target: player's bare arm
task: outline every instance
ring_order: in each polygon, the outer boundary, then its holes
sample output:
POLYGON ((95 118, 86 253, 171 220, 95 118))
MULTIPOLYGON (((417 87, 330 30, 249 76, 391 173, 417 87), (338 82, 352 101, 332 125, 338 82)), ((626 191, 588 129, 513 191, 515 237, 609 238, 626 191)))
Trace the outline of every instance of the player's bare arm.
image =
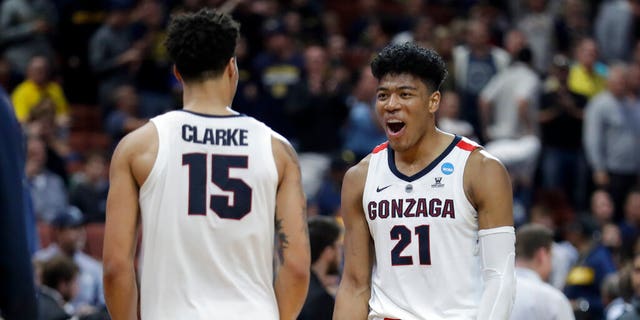
POLYGON ((512 188, 510 178, 506 170, 500 161, 482 149, 479 149, 470 155, 464 175, 464 180, 467 197, 477 210, 478 216, 479 229, 486 229, 504 226, 513 226, 512 197, 512 188))
POLYGON ((341 195, 341 210, 345 226, 344 249, 345 266, 342 279, 338 290, 333 318, 339 320, 366 319, 368 314, 368 303, 371 293, 371 279, 373 252, 373 246, 362 204, 363 192, 366 180, 369 156, 353 167, 348 170, 344 177, 341 195))
POLYGON ((495 158, 482 149, 471 153, 464 176, 467 196, 478 212, 479 238, 479 251, 482 268, 482 274, 484 282, 483 292, 478 312, 478 319, 508 319, 515 295, 515 275, 514 270, 515 258, 512 199, 512 188, 509 176, 503 165, 495 158))
POLYGON ((306 218, 306 199, 302 189, 300 169, 295 151, 287 141, 280 137, 272 137, 273 152, 278 171, 278 179, 279 183, 277 192, 275 217, 276 239, 276 248, 280 262, 280 266, 275 281, 275 291, 280 315, 280 319, 296 319, 304 303, 309 285, 310 269, 310 250, 306 218))
POLYGON ((111 162, 110 175, 110 187, 107 202, 104 249, 103 251, 105 300, 112 319, 116 320, 125 319, 138 319, 138 289, 134 264, 138 224, 140 219, 138 197, 139 186, 144 182, 154 161, 157 150, 157 135, 152 124, 147 124, 125 137, 119 144, 115 151, 111 162))

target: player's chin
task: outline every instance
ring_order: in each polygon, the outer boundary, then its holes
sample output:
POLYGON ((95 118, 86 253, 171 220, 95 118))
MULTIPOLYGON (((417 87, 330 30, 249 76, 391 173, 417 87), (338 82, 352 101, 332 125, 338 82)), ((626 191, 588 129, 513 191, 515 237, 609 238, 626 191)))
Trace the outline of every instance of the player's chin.
POLYGON ((404 151, 408 149, 407 145, 409 145, 402 139, 398 138, 388 137, 389 146, 395 151, 400 151, 400 152, 404 151))

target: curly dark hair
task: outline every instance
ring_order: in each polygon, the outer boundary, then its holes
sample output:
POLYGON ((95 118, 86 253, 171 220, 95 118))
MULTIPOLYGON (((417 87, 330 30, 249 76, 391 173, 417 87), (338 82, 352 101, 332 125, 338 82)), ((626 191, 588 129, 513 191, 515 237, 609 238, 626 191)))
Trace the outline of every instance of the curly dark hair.
POLYGON ((430 90, 435 91, 439 90, 441 85, 446 77, 448 72, 444 61, 440 55, 434 50, 421 47, 411 42, 400 44, 393 44, 385 47, 377 54, 371 63, 372 74, 379 80, 387 74, 411 74, 421 79, 430 90))
POLYGON ((172 17, 169 27, 165 45, 170 56, 184 80, 189 81, 199 81, 207 78, 219 76, 223 71, 230 58, 234 56, 240 25, 228 15, 207 9, 203 9, 195 13, 182 14, 172 17))

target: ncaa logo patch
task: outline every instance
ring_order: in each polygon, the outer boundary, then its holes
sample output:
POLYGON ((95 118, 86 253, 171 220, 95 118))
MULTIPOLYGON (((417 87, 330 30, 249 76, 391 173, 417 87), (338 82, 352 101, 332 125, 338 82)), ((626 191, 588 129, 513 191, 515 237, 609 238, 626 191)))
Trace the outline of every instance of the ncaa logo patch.
POLYGON ((443 174, 448 175, 452 174, 454 171, 454 165, 448 162, 446 163, 445 163, 441 166, 441 170, 443 174))

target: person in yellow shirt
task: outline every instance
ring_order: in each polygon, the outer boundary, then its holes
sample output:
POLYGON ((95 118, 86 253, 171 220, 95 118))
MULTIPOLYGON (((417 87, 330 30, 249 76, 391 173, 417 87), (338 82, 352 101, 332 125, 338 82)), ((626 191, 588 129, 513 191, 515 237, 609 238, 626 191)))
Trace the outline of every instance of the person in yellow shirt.
POLYGON ((43 99, 48 98, 55 104, 56 123, 63 126, 68 123, 69 117, 69 107, 61 86, 56 82, 51 80, 49 74, 49 63, 46 57, 42 56, 34 56, 29 63, 26 74, 26 79, 16 87, 11 96, 12 102, 14 106, 17 118, 22 124, 28 120, 31 109, 41 102, 43 99))
POLYGON ((597 61, 598 55, 596 43, 592 38, 584 38, 576 44, 575 53, 576 62, 570 69, 568 79, 568 86, 571 92, 585 96, 590 99, 591 98, 606 88, 606 77, 597 70, 597 61))

